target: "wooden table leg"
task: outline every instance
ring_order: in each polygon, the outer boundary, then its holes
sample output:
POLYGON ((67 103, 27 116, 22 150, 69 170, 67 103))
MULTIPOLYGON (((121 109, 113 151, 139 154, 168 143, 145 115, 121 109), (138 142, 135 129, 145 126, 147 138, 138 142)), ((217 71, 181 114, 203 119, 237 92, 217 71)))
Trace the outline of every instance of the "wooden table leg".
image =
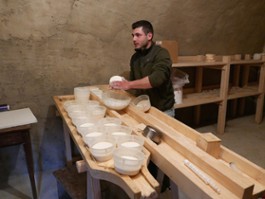
POLYGON ((26 158, 27 166, 28 171, 31 185, 32 189, 33 198, 36 199, 37 199, 37 194, 35 182, 34 173, 34 167, 32 151, 31 143, 30 134, 29 130, 25 130, 24 133, 24 139, 25 141, 23 145, 25 153, 26 158))
POLYGON ((220 96, 222 100, 219 104, 218 112, 217 131, 218 134, 223 134, 225 130, 226 118, 227 104, 227 100, 229 84, 230 66, 230 64, 228 64, 230 60, 230 57, 228 56, 224 56, 223 59, 223 61, 227 63, 227 64, 223 66, 221 74, 221 81, 220 92, 220 96))
MULTIPOLYGON (((258 124, 262 122, 263 116, 264 101, 265 97, 264 91, 265 89, 265 63, 263 63, 263 64, 260 68, 259 82, 259 86, 258 89, 261 94, 257 97, 257 102, 256 109, 255 120, 258 124)), ((265 56, 264 57, 263 55, 262 60, 265 61, 265 56)))
MULTIPOLYGON (((234 68, 233 80, 232 85, 234 87, 239 87, 240 75, 240 70, 241 66, 240 65, 236 65, 232 67, 234 68)), ((232 118, 236 117, 237 113, 238 105, 238 99, 235 99, 231 100, 232 107, 231 110, 231 114, 232 118)))
MULTIPOLYGON (((203 78, 203 67, 196 67, 196 79, 195 88, 195 92, 199 93, 202 92, 203 78)), ((195 106, 194 109, 194 123, 195 125, 199 125, 200 121, 201 110, 201 106, 199 105, 200 106, 195 106)))
POLYGON ((100 199, 101 197, 101 192, 100 181, 99 179, 95 179, 91 176, 89 171, 87 171, 87 199, 100 199))
POLYGON ((69 131, 67 126, 65 122, 63 122, 64 139, 65 143, 65 149, 66 157, 67 165, 72 164, 72 155, 71 140, 69 131))

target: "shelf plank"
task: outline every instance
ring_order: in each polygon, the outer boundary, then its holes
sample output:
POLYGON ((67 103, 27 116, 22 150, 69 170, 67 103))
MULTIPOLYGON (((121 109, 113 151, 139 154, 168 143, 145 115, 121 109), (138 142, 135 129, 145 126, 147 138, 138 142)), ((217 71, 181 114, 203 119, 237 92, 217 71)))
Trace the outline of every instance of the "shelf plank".
POLYGON ((206 104, 210 103, 214 103, 219 102, 222 100, 220 96, 219 97, 219 92, 214 92, 219 90, 217 89, 216 89, 211 92, 203 92, 199 93, 185 94, 183 97, 182 103, 180 104, 176 104, 175 103, 174 108, 181 108, 193 106, 206 104))
MULTIPOLYGON (((198 93, 194 93, 186 94, 183 97, 182 103, 180 104, 176 104, 175 103, 174 108, 180 108, 189 107, 193 106, 206 104, 211 103, 217 103, 222 101, 222 100, 220 96, 219 97, 220 89, 212 89, 214 90, 209 90, 198 93)), ((252 96, 256 96, 260 94, 261 94, 258 90, 258 86, 248 86, 243 88, 239 87, 232 87, 229 92, 228 97, 227 99, 230 100, 245 97, 252 96)))
POLYGON ((264 64, 264 61, 262 60, 239 60, 235 61, 231 61, 230 64, 233 65, 260 65, 264 64))
POLYGON ((211 66, 222 66, 226 64, 227 63, 221 62, 208 62, 198 61, 196 62, 184 61, 182 62, 174 63, 173 62, 172 67, 191 67, 206 66, 210 67, 211 66))
POLYGON ((245 97, 252 96, 256 96, 260 94, 262 94, 258 91, 258 87, 256 86, 248 86, 243 88, 237 87, 232 87, 232 89, 230 89, 228 97, 229 100, 234 99, 245 97))

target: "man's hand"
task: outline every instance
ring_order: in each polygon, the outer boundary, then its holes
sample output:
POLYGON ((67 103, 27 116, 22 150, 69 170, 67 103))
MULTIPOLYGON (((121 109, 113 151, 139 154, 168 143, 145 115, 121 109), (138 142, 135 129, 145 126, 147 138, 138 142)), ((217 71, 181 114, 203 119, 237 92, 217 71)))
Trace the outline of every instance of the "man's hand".
POLYGON ((124 79, 125 80, 119 81, 115 81, 111 82, 110 87, 113 89, 125 90, 129 90, 130 88, 130 83, 129 81, 124 79))
POLYGON ((147 76, 143 78, 138 80, 130 81, 129 81, 125 79, 121 81, 113 81, 110 85, 111 88, 116 89, 124 90, 135 89, 147 89, 152 88, 152 87, 149 80, 148 76, 147 76))

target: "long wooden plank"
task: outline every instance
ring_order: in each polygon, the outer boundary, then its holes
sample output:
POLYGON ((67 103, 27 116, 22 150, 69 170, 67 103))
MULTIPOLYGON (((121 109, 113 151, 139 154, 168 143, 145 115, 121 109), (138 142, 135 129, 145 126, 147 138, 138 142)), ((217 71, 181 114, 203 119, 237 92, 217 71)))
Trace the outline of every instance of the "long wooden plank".
POLYGON ((216 161, 216 159, 210 156, 207 156, 205 152, 201 150, 193 143, 188 139, 181 134, 177 133, 177 131, 171 127, 160 122, 159 118, 153 117, 151 115, 145 114, 136 113, 137 111, 134 107, 130 107, 127 111, 132 117, 138 118, 139 121, 144 121, 146 124, 155 126, 158 129, 163 133, 163 139, 166 143, 172 147, 176 148, 181 154, 189 159, 193 160, 196 165, 205 170, 207 174, 219 181, 221 184, 241 198, 251 198, 253 189, 254 186, 252 182, 240 175, 232 171, 228 168, 224 167, 216 161))
POLYGON ((229 164, 229 163, 233 163, 236 166, 237 170, 238 171, 245 175, 249 176, 249 177, 258 182, 263 186, 263 192, 264 194, 265 182, 265 169, 264 169, 253 163, 249 161, 245 158, 232 151, 227 148, 223 146, 221 146, 221 148, 220 159, 221 159, 229 164))
MULTIPOLYGON (((250 177, 253 183, 255 183, 254 192, 253 194, 256 195, 260 193, 260 192, 264 193, 265 189, 265 170, 243 157, 223 146, 221 146, 221 148, 219 160, 223 160, 227 164, 225 165, 229 165, 230 162, 234 162, 237 166, 237 168, 242 171, 240 172, 250 177), (256 182, 260 183, 261 185, 261 189, 257 190, 256 189, 256 182)), ((172 118, 165 116, 163 117, 157 109, 153 108, 151 108, 149 112, 151 114, 155 117, 159 118, 162 122, 170 126, 175 129, 180 133, 195 142, 200 137, 200 133, 186 125, 172 118)))
MULTIPOLYGON (((255 185, 253 195, 258 195, 262 193, 264 194, 265 188, 265 173, 264 169, 258 166, 246 159, 232 151, 221 145, 220 160, 221 160, 225 161, 227 166, 229 162, 235 162, 238 168, 239 169, 246 175, 252 178, 248 180, 252 181, 255 185), (256 186, 260 186, 260 189, 256 189, 256 186)), ((160 120, 173 128, 178 130, 178 132, 187 137, 195 142, 199 138, 200 134, 199 132, 174 119, 166 116, 159 115, 159 111, 157 109, 153 108, 148 112, 154 116, 160 119, 160 120)))

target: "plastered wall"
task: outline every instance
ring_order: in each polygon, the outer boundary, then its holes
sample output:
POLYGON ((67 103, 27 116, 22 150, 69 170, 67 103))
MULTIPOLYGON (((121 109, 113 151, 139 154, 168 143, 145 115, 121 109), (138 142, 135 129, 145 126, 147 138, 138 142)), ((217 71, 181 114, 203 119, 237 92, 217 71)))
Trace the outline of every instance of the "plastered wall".
MULTIPOLYGON (((106 84, 111 76, 127 70, 130 57, 133 52, 133 47, 131 39, 131 23, 140 19, 147 19, 153 23, 155 30, 155 40, 161 40, 165 39, 178 41, 180 55, 193 55, 209 53, 223 54, 248 53, 262 52, 265 41, 265 0, 225 0, 221 1, 205 0, 170 0, 164 1, 156 0, 150 1, 82 0, 64 0, 60 1, 44 0, 0 0, 0 104, 7 103, 14 109, 30 107, 38 120, 38 124, 32 126, 32 139, 34 154, 35 170, 55 169, 64 165, 64 146, 61 120, 56 116, 52 96, 57 95, 71 94, 76 86, 85 85, 106 84)), ((23 152, 21 147, 0 149, 0 176, 6 176, 9 172, 25 172, 23 152)))

